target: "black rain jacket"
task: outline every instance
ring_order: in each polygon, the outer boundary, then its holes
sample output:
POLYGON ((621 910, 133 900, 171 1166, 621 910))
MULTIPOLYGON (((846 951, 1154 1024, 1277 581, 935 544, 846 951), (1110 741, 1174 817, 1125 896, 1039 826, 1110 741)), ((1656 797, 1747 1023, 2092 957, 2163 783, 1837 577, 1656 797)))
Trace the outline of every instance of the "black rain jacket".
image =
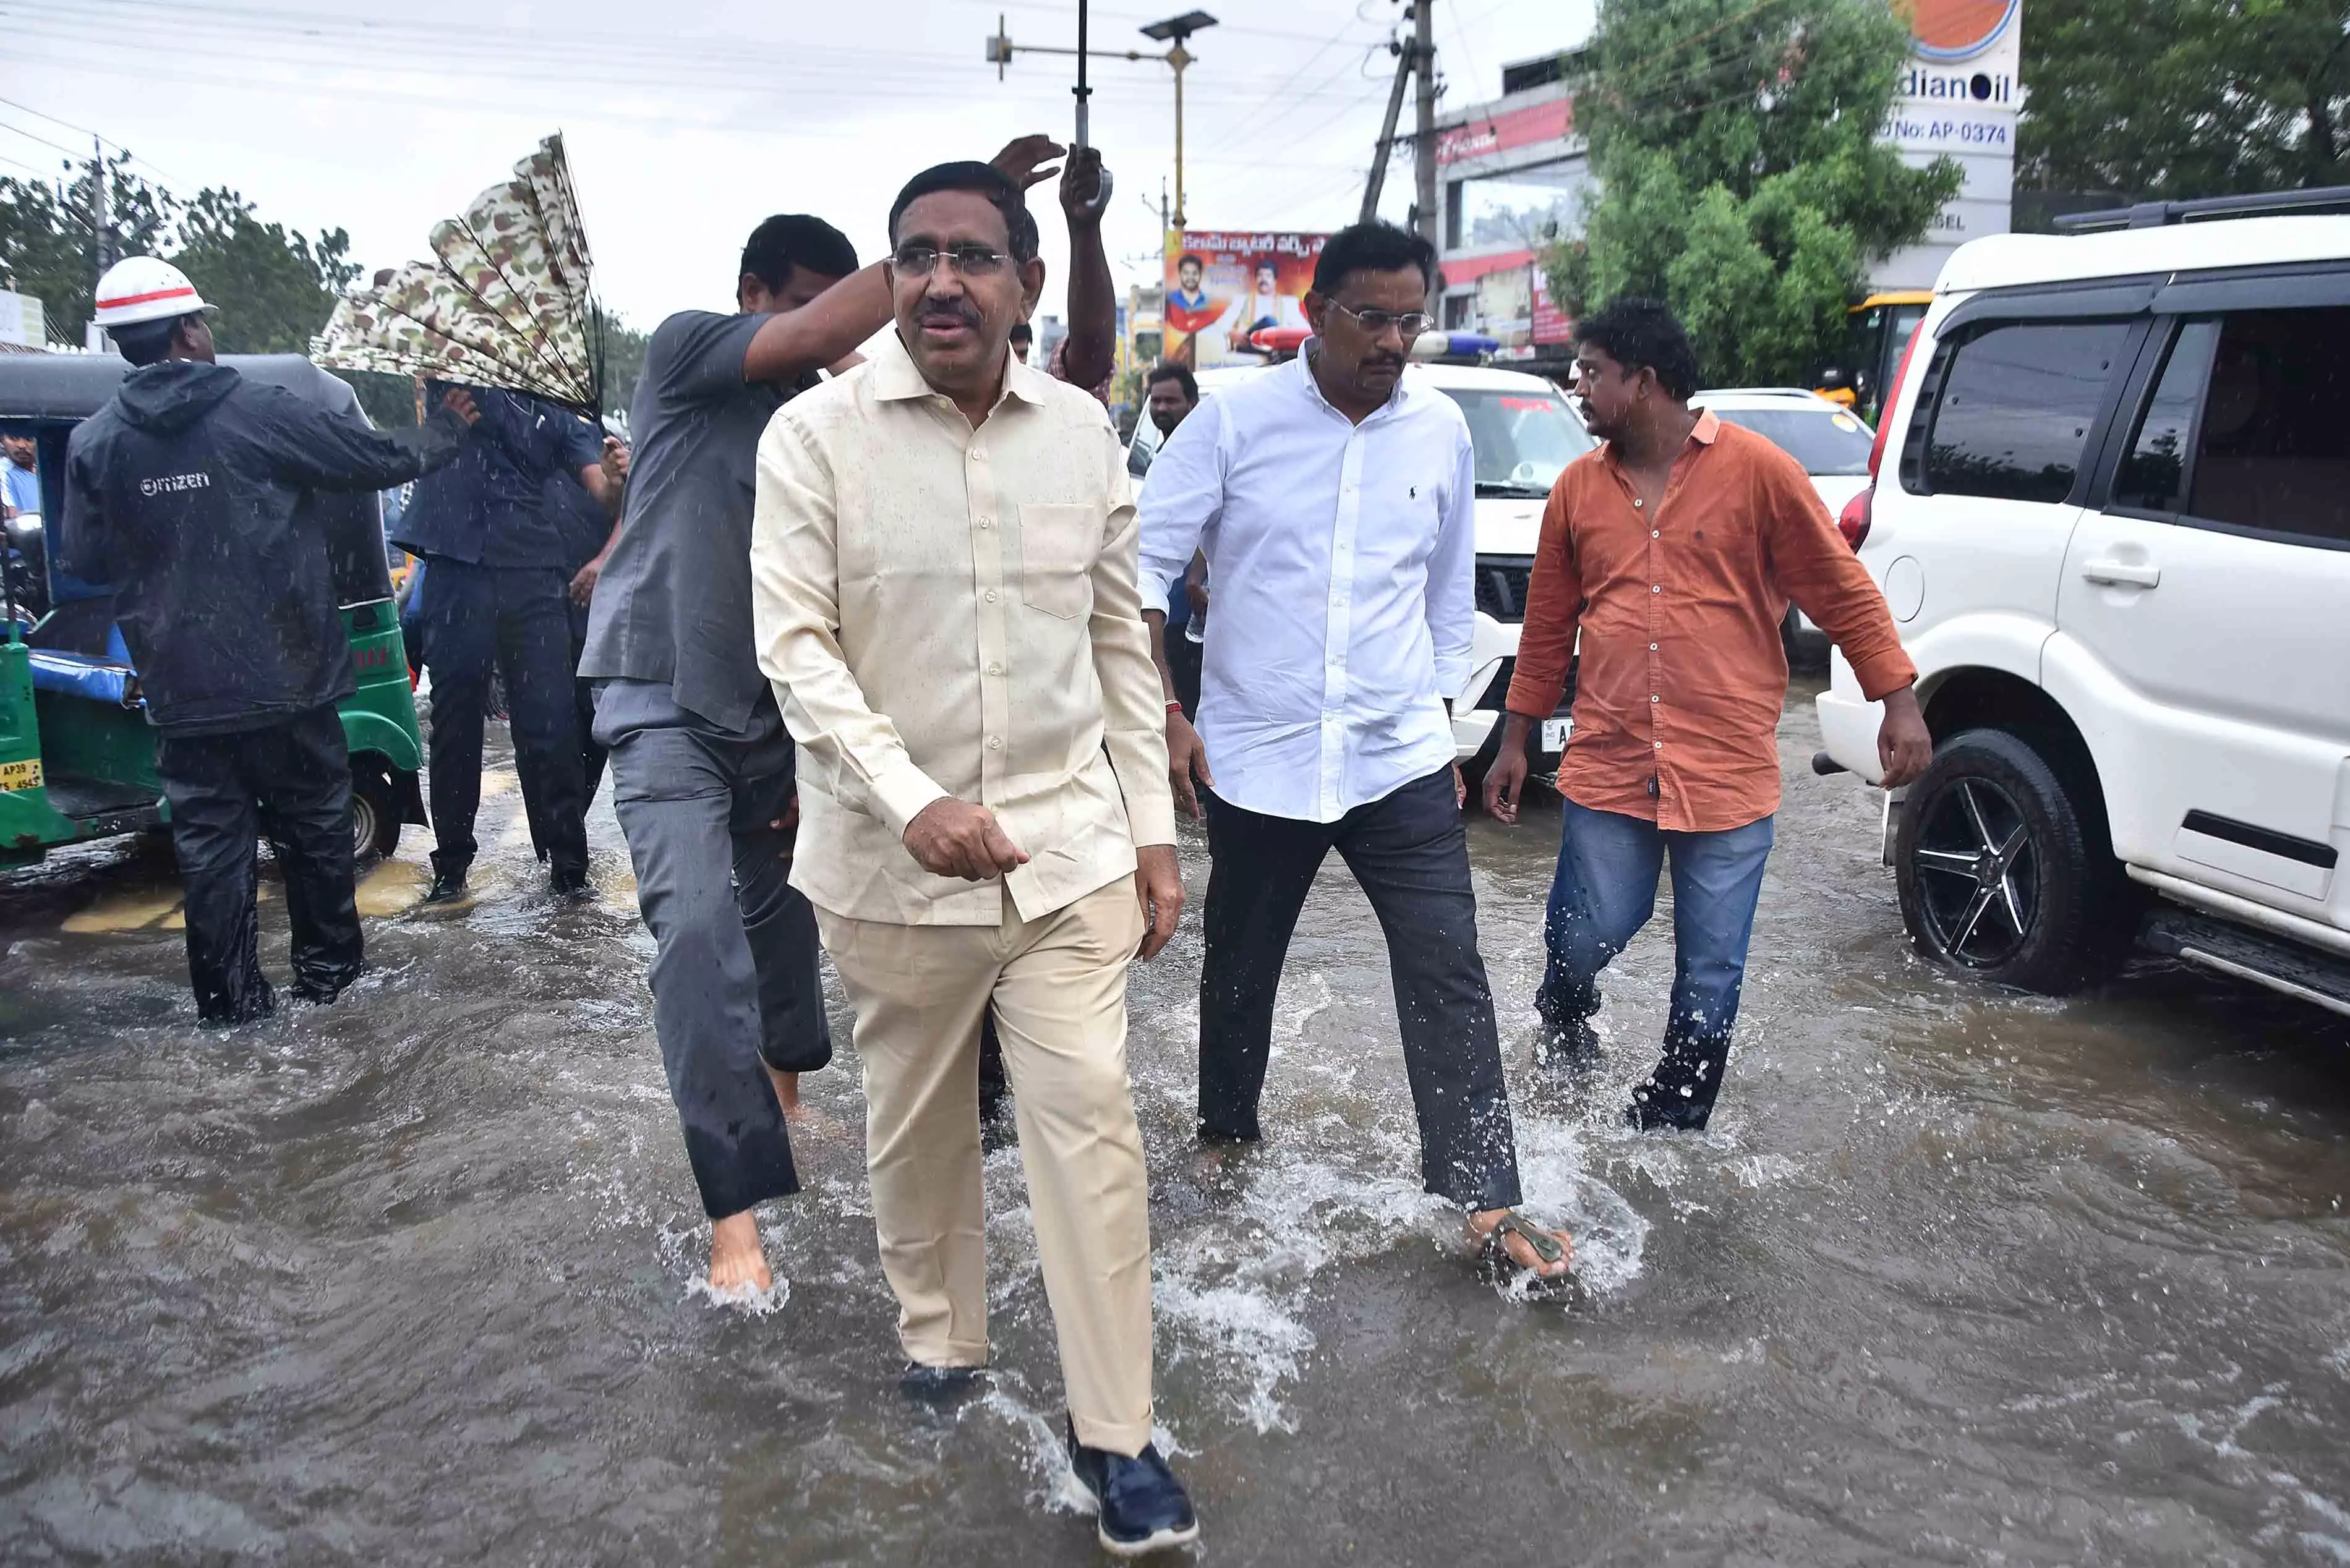
POLYGON ((62 564, 72 575, 115 588, 117 614, 156 728, 195 735, 261 728, 339 701, 356 690, 323 528, 315 516, 314 490, 376 491, 406 482, 455 456, 467 427, 445 410, 419 429, 385 432, 215 364, 167 360, 132 371, 114 398, 71 433, 67 467, 67 514, 62 564))

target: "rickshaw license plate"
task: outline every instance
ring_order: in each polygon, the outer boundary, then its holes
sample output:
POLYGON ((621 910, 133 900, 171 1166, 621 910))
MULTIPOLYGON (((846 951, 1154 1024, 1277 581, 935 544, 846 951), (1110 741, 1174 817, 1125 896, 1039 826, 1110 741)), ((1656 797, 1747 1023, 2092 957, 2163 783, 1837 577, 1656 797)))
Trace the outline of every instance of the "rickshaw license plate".
POLYGON ((1565 748, 1571 727, 1571 720, 1566 718, 1553 718, 1541 721, 1539 739, 1539 749, 1544 752, 1559 752, 1565 748))
POLYGON ((0 762, 0 791, 12 792, 41 787, 44 782, 43 764, 38 757, 11 762, 0 762))

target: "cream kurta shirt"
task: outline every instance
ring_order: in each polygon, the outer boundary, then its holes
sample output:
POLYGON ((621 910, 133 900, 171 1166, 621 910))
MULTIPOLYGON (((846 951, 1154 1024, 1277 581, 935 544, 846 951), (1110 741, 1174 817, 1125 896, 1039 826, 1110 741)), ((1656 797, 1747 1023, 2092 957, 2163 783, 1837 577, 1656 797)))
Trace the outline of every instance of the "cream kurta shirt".
POLYGON ((1091 396, 1008 358, 1003 391, 975 432, 948 397, 932 391, 893 332, 865 364, 784 406, 760 440, 751 561, 756 649, 800 753, 801 825, 790 882, 819 908, 847 918, 905 924, 1000 924, 1006 890, 1022 919, 1046 915, 1134 870, 1136 846, 1175 842, 1161 693, 1137 597, 1138 529, 1119 444, 1102 408, 1091 396), (925 872, 901 842, 910 820, 947 795, 988 806, 1030 860, 1003 877, 978 884, 925 872))

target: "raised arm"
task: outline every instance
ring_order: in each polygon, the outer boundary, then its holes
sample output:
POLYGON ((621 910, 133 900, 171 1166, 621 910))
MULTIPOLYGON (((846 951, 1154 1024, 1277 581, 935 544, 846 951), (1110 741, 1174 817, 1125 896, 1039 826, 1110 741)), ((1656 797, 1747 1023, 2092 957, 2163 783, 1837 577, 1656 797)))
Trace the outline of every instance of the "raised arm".
MULTIPOLYGON (((893 312, 884 264, 878 262, 837 283, 803 306, 767 317, 746 348, 742 364, 742 379, 747 383, 788 383, 821 368, 845 369, 861 345, 891 323, 893 312)), ((1049 138, 1034 134, 1014 139, 989 161, 1024 190, 1059 171, 1045 166, 1065 151, 1049 138)), ((1103 287, 1108 287, 1107 259, 1103 263, 1103 287)))
POLYGON ((1059 196, 1070 239, 1070 277, 1067 299, 1069 329, 1063 355, 1063 368, 1070 384, 1091 390, 1110 376, 1115 365, 1116 316, 1115 287, 1103 238, 1100 212, 1093 210, 1093 200, 1105 178, 1098 149, 1089 147, 1070 151, 1060 182, 1059 196))
POLYGON ((457 455, 468 428, 480 418, 470 396, 461 389, 448 391, 440 409, 420 427, 388 431, 371 428, 357 416, 334 414, 276 387, 253 385, 253 435, 282 481, 307 488, 335 491, 382 490, 435 470, 457 455))

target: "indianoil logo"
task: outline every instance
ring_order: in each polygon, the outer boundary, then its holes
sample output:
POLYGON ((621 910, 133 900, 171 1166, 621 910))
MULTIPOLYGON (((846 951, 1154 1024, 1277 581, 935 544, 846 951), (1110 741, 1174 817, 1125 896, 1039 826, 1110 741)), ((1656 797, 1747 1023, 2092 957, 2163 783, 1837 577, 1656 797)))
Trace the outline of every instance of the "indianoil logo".
POLYGON ((1952 62, 1974 57, 2000 38, 2014 22, 2022 0, 1906 0, 1903 9, 1907 12, 1918 56, 1929 61, 1952 62))

